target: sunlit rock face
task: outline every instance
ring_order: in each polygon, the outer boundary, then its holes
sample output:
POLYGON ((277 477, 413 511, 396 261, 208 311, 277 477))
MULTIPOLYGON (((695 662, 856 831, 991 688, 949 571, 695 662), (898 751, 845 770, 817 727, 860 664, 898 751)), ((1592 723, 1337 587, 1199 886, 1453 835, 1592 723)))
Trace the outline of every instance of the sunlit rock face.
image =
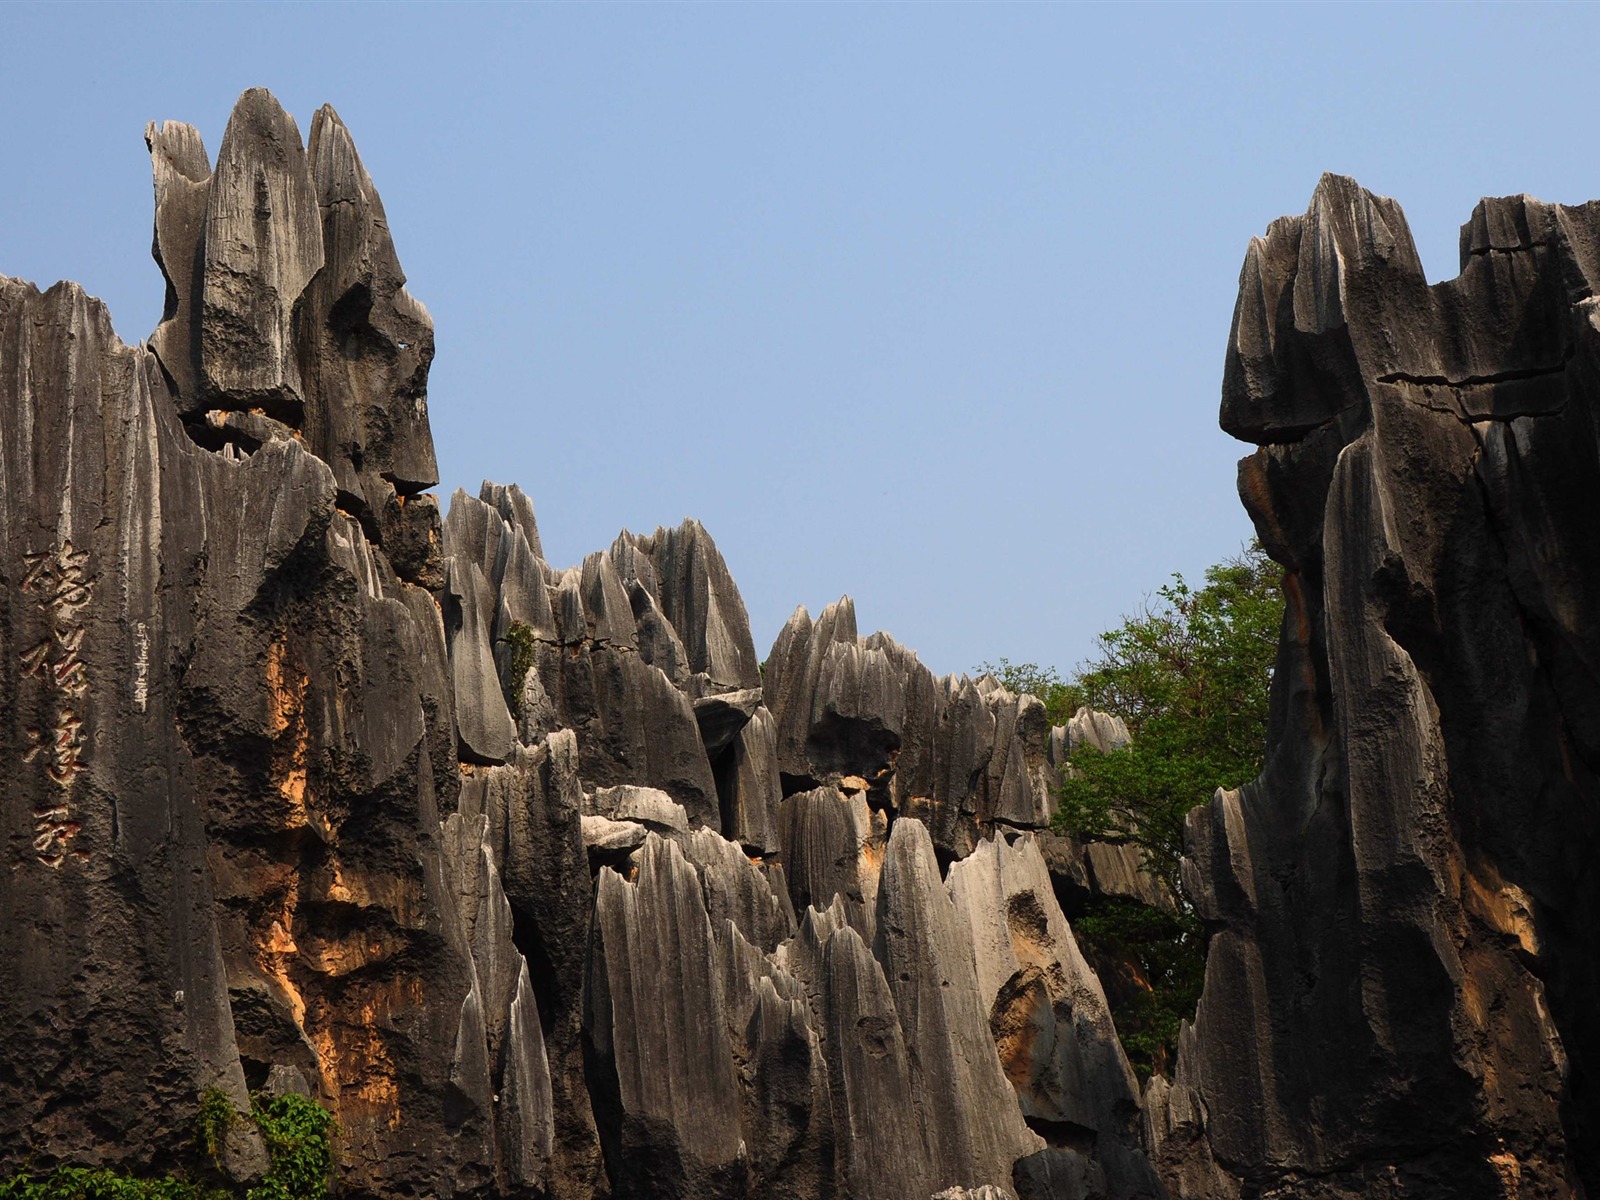
MULTIPOLYGON (((339 116, 322 108, 305 137, 269 93, 241 96, 213 164, 195 129, 172 121, 146 130, 156 178, 155 253, 168 285, 164 319, 143 345, 120 343, 102 306, 69 283, 46 291, 0 276, 0 745, 6 782, 1 816, 0 1173, 99 1163, 138 1173, 207 1169, 193 1135, 199 1094, 218 1088, 239 1108, 267 1081, 298 1080, 339 1119, 339 1189, 349 1196, 707 1197, 1152 1196, 1158 1187, 1136 1140, 1139 1100, 1098 988, 1060 914, 1035 836, 1051 817, 1050 773, 1070 733, 1047 728, 1040 703, 985 680, 937 679, 885 634, 857 639, 850 601, 792 623, 763 665, 729 568, 700 524, 629 534, 566 570, 546 563, 530 499, 515 485, 488 484, 440 514, 426 400, 433 324, 408 292, 377 193, 339 116)), ((238 1126, 220 1157, 236 1180, 261 1171, 264 1147, 238 1126)))
POLYGON ((1590 865, 1600 844, 1600 547, 1591 528, 1600 466, 1596 400, 1600 389, 1600 205, 1567 208, 1520 197, 1482 201, 1462 230, 1460 276, 1428 286, 1399 206, 1332 175, 1320 183, 1305 216, 1277 220, 1247 253, 1224 376, 1222 427, 1261 448, 1240 464, 1240 492, 1271 555, 1285 567, 1289 600, 1276 673, 1268 766, 1260 780, 1190 815, 1186 883, 1212 933, 1205 992, 1172 1081, 1153 1088, 1147 1119, 1169 1185, 1188 1196, 1571 1196, 1600 1188, 1600 1025, 1593 1016, 1600 957, 1600 878, 1590 865))
MULTIPOLYGON (((792 618, 761 661, 730 568, 698 522, 619 537, 571 568, 547 563, 529 496, 493 482, 440 512, 426 402, 433 324, 408 292, 377 193, 338 115, 319 110, 306 137, 267 92, 242 96, 213 162, 190 126, 149 127, 166 312, 147 343, 128 347, 81 288, 0 278, 0 960, 0 1172, 98 1163, 147 1174, 204 1167, 192 1133, 199 1094, 215 1087, 239 1106, 269 1079, 300 1079, 340 1120, 340 1187, 351 1196, 874 1197, 1569 1196, 1600 1189, 1596 1090, 1600 808, 1600 545, 1591 534, 1600 382, 1600 209, 1485 200, 1464 230, 1462 275, 1429 287, 1397 206, 1336 178, 1249 249, 1224 380, 1223 427, 1260 448, 1241 467, 1241 493, 1288 584, 1266 773, 1191 815, 1185 889, 1211 933, 1205 994, 1168 1077, 1138 1085, 1118 1044, 1105 994, 1062 913, 1095 897, 1175 905, 1128 849, 1051 836, 1053 780, 1077 744, 1113 750, 1127 731, 1089 711, 1052 730, 1040 703, 985 678, 936 677, 887 634, 859 635, 850 600, 792 618)), ((240 1126, 220 1157, 238 1180, 261 1170, 264 1148, 240 1126)))

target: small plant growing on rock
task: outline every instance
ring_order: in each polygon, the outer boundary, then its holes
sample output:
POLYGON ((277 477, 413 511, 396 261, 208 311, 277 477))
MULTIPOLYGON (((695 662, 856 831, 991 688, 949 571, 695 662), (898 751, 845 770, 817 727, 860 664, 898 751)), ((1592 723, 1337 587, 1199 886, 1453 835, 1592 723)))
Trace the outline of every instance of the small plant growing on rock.
POLYGON ((239 1117, 227 1095, 220 1089, 213 1087, 202 1091, 196 1125, 197 1139, 201 1147, 213 1163, 217 1163, 228 1131, 239 1117))
POLYGON ((502 639, 509 649, 509 659, 502 683, 503 694, 513 720, 520 721, 522 714, 522 692, 527 673, 535 664, 535 642, 533 630, 522 622, 512 622, 502 639))

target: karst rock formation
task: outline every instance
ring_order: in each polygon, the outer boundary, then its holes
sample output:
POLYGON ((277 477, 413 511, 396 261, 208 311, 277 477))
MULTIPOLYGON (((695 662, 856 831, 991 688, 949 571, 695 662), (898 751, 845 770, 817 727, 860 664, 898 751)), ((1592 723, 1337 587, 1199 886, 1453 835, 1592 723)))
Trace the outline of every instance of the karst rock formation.
MULTIPOLYGON (((168 285, 165 314, 146 344, 126 347, 81 288, 0 278, 0 734, 6 758, 0 909, 0 1171, 107 1165, 139 1175, 194 1168, 196 1099, 218 1089, 242 1112, 255 1089, 309 1093, 337 1114, 340 1192, 353 1196, 707 1197, 1158 1196, 1161 1188, 1142 1146, 1140 1095, 1099 986, 1063 917, 1043 842, 1069 886, 1137 887, 1109 849, 1048 836, 1053 772, 1085 727, 1050 729, 1040 702, 985 679, 939 678, 887 636, 859 637, 850 600, 792 619, 762 668, 733 576, 698 523, 618 539, 565 571, 545 562, 531 501, 517 486, 489 484, 440 511, 426 397, 433 324, 405 283, 378 196, 339 116, 322 108, 306 137, 265 90, 240 98, 213 163, 191 126, 150 126, 156 197, 154 251, 168 285)), ((263 1169, 264 1147, 242 1121, 222 1146, 222 1167, 245 1184, 263 1169)))
POLYGON ((1240 464, 1239 491, 1270 554, 1285 567, 1288 601, 1276 670, 1267 767, 1260 779, 1189 814, 1185 882, 1211 932, 1204 995, 1170 1082, 1154 1081, 1145 1120, 1169 1186, 1181 1196, 1427 1197, 1568 1197, 1600 1192, 1600 655, 1600 203, 1568 208, 1519 197, 1482 201, 1462 230, 1460 276, 1430 287, 1399 206, 1342 178, 1324 177, 1303 217, 1279 219, 1248 249, 1224 373, 1222 427, 1261 448, 1240 464))
MULTIPOLYGON (((729 567, 698 522, 618 538, 566 570, 545 562, 531 499, 516 485, 489 484, 441 509, 426 400, 433 322, 407 289, 377 193, 339 116, 320 109, 306 137, 268 92, 241 96, 213 163, 191 126, 149 126, 165 315, 147 342, 130 348, 82 288, 0 278, 0 847, 0 1176, 69 1163, 149 1174, 205 1168, 194 1140, 197 1097, 217 1089, 242 1111, 252 1090, 301 1090, 337 1114, 340 1194, 351 1196, 885 1200, 1300 1196, 1570 1197, 1600 1179, 1594 1068, 1600 661, 1600 545, 1587 531, 1596 483, 1600 210, 1486 200, 1464 231, 1461 278, 1429 288, 1397 207, 1337 178, 1250 248, 1226 367, 1223 427, 1262 448, 1241 466, 1241 493, 1289 587, 1266 774, 1191 815, 1185 884, 1211 935, 1205 993, 1172 1072, 1139 1085, 1062 905, 1095 895, 1172 905, 1130 848, 1052 836, 1053 780, 1077 744, 1112 749, 1127 731, 1088 710, 1052 729, 1041 703, 986 678, 937 677, 888 635, 860 636, 850 600, 793 616, 762 660, 729 567)), ((263 1170, 265 1149, 242 1121, 221 1146, 220 1168, 245 1184, 263 1170)))

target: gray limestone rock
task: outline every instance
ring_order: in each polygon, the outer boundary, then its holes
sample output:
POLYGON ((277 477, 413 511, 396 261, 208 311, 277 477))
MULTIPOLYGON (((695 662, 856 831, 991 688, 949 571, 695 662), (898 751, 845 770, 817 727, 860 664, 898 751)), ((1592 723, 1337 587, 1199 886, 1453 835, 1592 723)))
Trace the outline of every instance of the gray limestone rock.
POLYGON ((576 739, 570 731, 560 731, 516 750, 507 765, 473 769, 461 781, 460 812, 469 818, 481 813, 488 821, 487 843, 511 907, 516 948, 527 958, 536 991, 550 1071, 555 1120, 550 1185, 554 1196, 590 1196, 604 1178, 599 1142, 585 1077, 581 1031, 583 991, 593 889, 585 843, 576 739))
POLYGON ((643 844, 650 830, 644 825, 631 820, 615 820, 604 816, 584 814, 581 819, 581 827, 584 844, 588 850, 608 855, 630 853, 643 844))
POLYGON ((525 959, 515 947, 512 910, 502 890, 488 841, 489 819, 484 813, 471 817, 457 811, 444 821, 441 838, 447 879, 454 890, 455 910, 471 950, 474 983, 464 1003, 456 1060, 458 1070, 481 1055, 489 1071, 496 1134, 495 1159, 500 1189, 510 1192, 536 1189, 548 1182, 553 1136, 553 1095, 538 1009, 525 959), (482 1032, 486 1045, 465 1050, 464 1042, 482 1032))
POLYGON ((858 637, 853 604, 848 597, 828 607, 814 623, 804 609, 798 610, 779 634, 767 661, 763 692, 773 713, 780 782, 787 793, 857 778, 868 788, 873 806, 922 820, 942 852, 956 857, 969 852, 983 831, 994 827, 1043 828, 1055 810, 1049 727, 1041 701, 1011 693, 991 679, 935 678, 914 654, 883 633, 858 637))
POLYGON ((1078 913, 1085 905, 1104 898, 1123 898, 1167 912, 1175 911, 1176 902, 1169 888, 1145 867, 1142 851, 1135 844, 1084 840, 1075 837, 1039 832, 1035 836, 1062 904, 1078 913))
POLYGON ((1587 514, 1600 465, 1594 398, 1600 350, 1592 295, 1600 279, 1600 206, 1564 207, 1519 197, 1483 201, 1463 231, 1460 275, 1429 286, 1398 204, 1326 175, 1303 216, 1278 220, 1247 251, 1223 380, 1222 427, 1260 448, 1240 465, 1240 493, 1270 554, 1285 566, 1288 604, 1274 679, 1272 730, 1263 777, 1190 814, 1184 879, 1211 934, 1204 993, 1158 1128, 1168 1181, 1203 1196, 1315 1188, 1318 1195, 1572 1195, 1600 1187, 1596 922, 1600 885, 1583 864, 1599 842, 1595 590, 1600 568, 1587 514))
POLYGON ((779 831, 791 900, 796 914, 812 907, 827 909, 837 896, 842 900, 849 924, 866 940, 874 936, 879 874, 887 832, 880 817, 875 817, 862 794, 849 798, 835 788, 825 787, 794 795, 783 801, 779 814, 779 831))
POLYGON ((517 732, 505 700, 489 641, 494 615, 494 594, 476 563, 452 556, 448 561, 443 609, 456 704, 457 725, 463 760, 492 764, 506 761, 511 755, 517 732))
POLYGON ((714 757, 727 748, 738 734, 762 707, 762 690, 758 687, 703 696, 694 700, 693 708, 707 754, 714 757))
POLYGON ((522 534, 534 557, 543 560, 544 554, 531 500, 517 484, 504 485, 483 481, 478 499, 494 508, 511 528, 522 534))
MULTIPOLYGON (((938 1177, 916 1108, 907 1099, 913 1096, 911 1068, 897 1011, 882 967, 854 928, 834 925, 816 950, 818 1003, 828 1047, 832 1106, 840 1151, 840 1170, 846 1194, 873 1200, 906 1200, 931 1193, 938 1177)), ((802 929, 802 938, 822 931, 809 922, 802 929)))
POLYGON ((253 450, 269 439, 297 438, 333 470, 342 509, 360 518, 369 537, 408 545, 394 563, 402 578, 437 588, 437 507, 402 503, 436 483, 437 473, 426 413, 426 378, 433 351, 432 320, 407 291, 380 200, 345 127, 330 107, 318 110, 307 150, 295 123, 268 92, 255 88, 239 98, 212 172, 196 131, 173 121, 146 129, 156 181, 155 255, 167 281, 167 309, 150 342, 174 388, 173 400, 194 440, 207 447, 253 450))
MULTIPOLYGON (((715 935, 722 976, 726 1021, 740 1080, 744 1140, 750 1157, 752 1195, 778 1198, 832 1195, 836 1176, 834 1136, 826 1061, 804 986, 745 937, 737 917, 717 919, 722 880, 702 868, 702 879, 715 935)), ((691 843, 691 851, 704 855, 704 843, 721 840, 708 831, 699 831, 691 843)))
POLYGON ((687 520, 674 529, 659 528, 651 535, 641 537, 624 532, 609 552, 625 581, 637 579, 651 591, 684 647, 689 673, 705 675, 711 690, 722 691, 761 687, 761 679, 745 607, 721 554, 698 521, 687 520), (624 561, 648 558, 653 578, 640 577, 637 567, 623 567, 624 561))
POLYGON ((1055 898, 1045 861, 1032 836, 984 840, 972 855, 951 865, 948 881, 950 895, 973 948, 978 990, 1004 1069, 1030 1125, 1060 1149, 1083 1150, 1103 1173, 1106 1195, 1117 1198, 1158 1196, 1161 1189, 1140 1147, 1139 1088, 1120 1046, 1101 984, 1084 959, 1055 898))
POLYGON ((297 418, 306 401, 294 339, 294 307, 324 264, 323 234, 316 192, 298 127, 265 88, 248 90, 237 103, 224 134, 207 198, 200 312, 200 380, 208 398, 238 408, 258 407, 297 418))
POLYGON ((155 188, 155 227, 152 252, 167 284, 163 318, 149 338, 149 343, 180 397, 188 397, 190 410, 196 412, 205 396, 198 377, 200 358, 200 307, 204 284, 204 236, 211 175, 210 161, 197 129, 181 122, 148 123, 144 140, 151 154, 155 188))
POLYGON ((943 883, 931 840, 921 823, 907 817, 894 823, 887 846, 878 893, 875 952, 883 967, 905 1037, 912 1105, 918 1110, 927 1138, 936 1183, 969 1186, 1010 1184, 1014 1160, 1045 1145, 1025 1125, 996 1050, 975 969, 971 925, 961 923, 943 883))
POLYGON ((765 952, 770 952, 795 932, 794 914, 786 896, 774 892, 766 874, 748 858, 739 846, 706 829, 698 829, 684 843, 685 854, 701 873, 706 909, 715 929, 730 920, 747 942, 765 952))
POLYGON ((434 349, 432 321, 425 308, 410 295, 389 232, 383 205, 347 130, 332 107, 324 105, 313 118, 308 151, 328 262, 304 296, 301 320, 308 333, 299 341, 303 375, 308 384, 304 431, 310 448, 333 467, 342 494, 361 507, 351 509, 361 515, 382 513, 390 495, 411 496, 437 483, 438 473, 427 419, 426 380, 434 349))
POLYGON ((672 831, 686 832, 689 827, 688 819, 682 806, 678 804, 665 792, 660 789, 630 785, 598 789, 585 800, 586 810, 615 821, 630 821, 642 823, 663 832, 672 831))
POLYGON ((770 713, 763 705, 753 711, 748 722, 735 734, 726 749, 712 760, 724 834, 758 855, 780 850, 779 817, 782 789, 775 748, 776 728, 770 713))
POLYGON ((741 1103, 724 1012, 723 988, 711 926, 703 903, 700 877, 674 841, 652 834, 640 852, 637 877, 630 881, 608 868, 599 874, 585 1005, 585 1030, 592 1057, 590 1075, 602 1121, 609 1177, 622 1194, 741 1195, 747 1185, 747 1151, 740 1134, 741 1103))

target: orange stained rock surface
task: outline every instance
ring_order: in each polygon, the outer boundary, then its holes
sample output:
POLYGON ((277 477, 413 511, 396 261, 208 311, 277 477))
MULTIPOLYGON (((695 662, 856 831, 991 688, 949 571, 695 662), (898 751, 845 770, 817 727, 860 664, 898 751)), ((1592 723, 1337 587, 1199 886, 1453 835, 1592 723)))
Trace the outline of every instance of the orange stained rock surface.
POLYGON ((309 681, 308 675, 289 659, 286 639, 280 637, 269 645, 266 666, 266 679, 268 695, 268 728, 275 741, 273 760, 273 780, 278 794, 284 802, 284 821, 287 828, 303 827, 310 822, 307 800, 310 734, 305 717, 305 699, 309 681))

